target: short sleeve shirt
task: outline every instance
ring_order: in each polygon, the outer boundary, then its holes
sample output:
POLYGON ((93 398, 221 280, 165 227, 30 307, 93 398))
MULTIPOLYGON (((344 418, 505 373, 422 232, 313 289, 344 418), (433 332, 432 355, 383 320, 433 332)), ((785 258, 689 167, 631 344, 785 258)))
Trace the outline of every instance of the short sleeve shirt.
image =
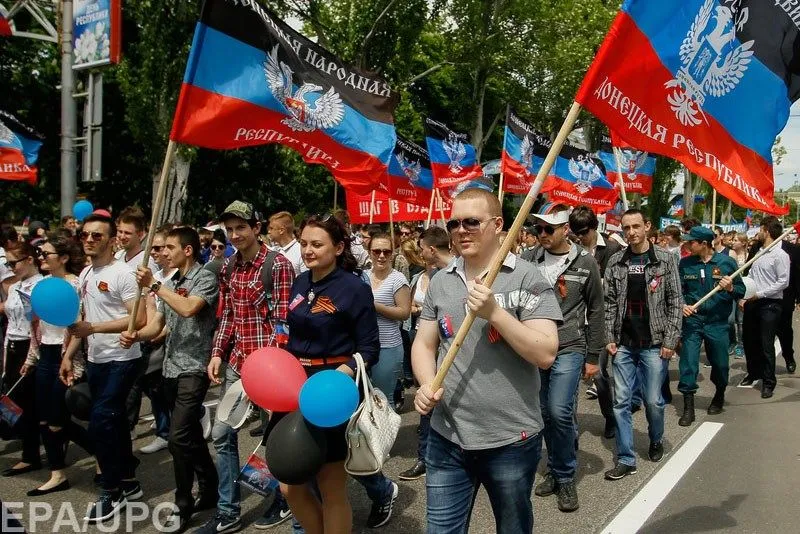
MULTIPOLYGON (((139 298, 140 289, 136 281, 134 270, 123 261, 115 260, 108 265, 98 268, 88 266, 82 272, 79 279, 81 302, 85 320, 92 323, 112 321, 130 316, 124 303, 139 298)), ((119 343, 119 334, 92 334, 87 338, 88 348, 88 361, 94 363, 105 363, 113 361, 126 361, 136 359, 142 355, 138 342, 128 349, 123 348, 119 343)))
MULTIPOLYGON (((395 295, 402 287, 408 287, 409 285, 404 275, 396 270, 392 269, 390 273, 377 289, 373 288, 374 302, 388 306, 396 306, 395 295)), ((381 347, 386 348, 396 347, 403 344, 400 329, 401 321, 393 320, 378 314, 378 322, 381 347)), ((372 271, 366 271, 371 281, 372 271)))
MULTIPOLYGON (((539 401, 540 377, 538 368, 518 355, 486 320, 477 317, 444 381, 444 397, 434 410, 431 422, 432 428, 446 439, 467 450, 480 450, 500 447, 534 436, 544 428, 539 401)), ((562 315, 552 288, 536 267, 509 254, 492 288, 497 303, 519 320, 546 319, 561 322, 562 315)), ((463 259, 459 258, 431 279, 420 319, 437 322, 439 334, 437 368, 441 363, 466 315, 467 287, 463 259)))
POLYGON ((165 357, 163 365, 163 377, 174 378, 187 373, 201 374, 205 373, 210 357, 216 319, 215 315, 219 291, 217 280, 214 274, 196 262, 182 278, 178 272, 165 282, 164 286, 184 297, 195 296, 204 300, 206 304, 196 315, 187 318, 181 317, 160 298, 158 306, 159 312, 164 314, 168 333, 165 344, 165 357))

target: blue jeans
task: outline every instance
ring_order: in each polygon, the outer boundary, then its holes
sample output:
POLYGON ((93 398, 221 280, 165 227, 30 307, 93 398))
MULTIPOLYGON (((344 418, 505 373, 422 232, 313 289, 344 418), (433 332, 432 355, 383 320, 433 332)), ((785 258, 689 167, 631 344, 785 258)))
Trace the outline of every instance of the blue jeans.
MULTIPOLYGON (((229 517, 240 517, 241 501, 240 487, 237 481, 240 470, 238 447, 238 431, 225 423, 215 421, 212 428, 212 440, 216 453, 216 466, 218 477, 218 493, 219 497, 217 507, 218 512, 229 517)), ((225 370, 224 379, 220 393, 220 398, 224 397, 228 387, 240 378, 231 368, 226 366, 225 370)))
POLYGON ((493 509, 497 534, 520 534, 533 532, 534 521, 531 497, 536 470, 541 454, 541 433, 510 445, 491 449, 470 451, 462 449, 431 429, 428 440, 426 485, 427 491, 427 533, 432 534, 464 534, 468 532, 470 517, 478 489, 482 484, 487 492, 493 509))
POLYGON ((573 352, 558 355, 550 369, 540 371, 541 380, 540 401, 544 427, 543 432, 548 454, 548 468, 558 483, 571 482, 574 478, 577 466, 577 454, 575 448, 577 433, 575 419, 578 389, 585 359, 583 354, 573 352))
POLYGON ((371 381, 374 387, 381 390, 387 397, 391 403, 397 381, 402 378, 403 362, 403 348, 402 344, 395 347, 381 347, 379 355, 379 361, 371 369, 371 381))
POLYGON ((618 462, 630 466, 637 466, 633 446, 633 435, 631 405, 638 371, 648 424, 648 433, 651 442, 661 442, 664 430, 664 401, 661 387, 668 371, 669 360, 660 358, 661 347, 642 348, 640 349, 620 346, 613 360, 613 366, 615 386, 614 397, 614 414, 617 426, 616 441, 618 462))
POLYGON ((119 488, 120 480, 134 478, 138 460, 133 456, 131 440, 126 411, 126 400, 137 375, 138 360, 87 363, 88 382, 93 402, 91 411, 88 432, 95 448, 95 454, 102 473, 103 490, 113 490, 119 488))

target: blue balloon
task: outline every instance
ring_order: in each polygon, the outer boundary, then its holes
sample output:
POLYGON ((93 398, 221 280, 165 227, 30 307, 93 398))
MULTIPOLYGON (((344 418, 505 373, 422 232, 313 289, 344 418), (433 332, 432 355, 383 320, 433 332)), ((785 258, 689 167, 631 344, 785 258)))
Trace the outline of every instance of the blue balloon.
POLYGON ((74 204, 73 209, 73 214, 78 221, 82 221, 91 214, 94 210, 92 203, 87 200, 79 200, 74 204))
POLYGON ((348 421, 359 405, 359 393, 353 379, 341 372, 334 370, 325 370, 314 375, 307 380, 301 389, 299 396, 299 407, 305 419, 315 426, 326 428, 338 426, 348 421))
POLYGON ((55 326, 66 327, 76 322, 79 311, 79 297, 77 291, 66 280, 56 277, 48 277, 36 284, 31 295, 31 305, 34 312, 40 319, 55 326))

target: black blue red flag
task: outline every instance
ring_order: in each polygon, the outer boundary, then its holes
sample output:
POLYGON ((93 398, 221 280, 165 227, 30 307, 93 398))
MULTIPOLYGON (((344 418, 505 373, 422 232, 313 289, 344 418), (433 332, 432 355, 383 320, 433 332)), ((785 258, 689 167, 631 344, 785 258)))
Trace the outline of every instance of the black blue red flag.
POLYGON ((475 148, 468 141, 468 134, 453 131, 445 124, 426 117, 425 123, 426 133, 426 142, 428 149, 435 186, 445 198, 451 197, 458 185, 483 177, 483 170, 477 161, 475 148))
POLYGON ((0 180, 23 181, 33 184, 37 183, 38 170, 37 163, 39 151, 42 145, 43 137, 35 131, 22 123, 13 115, 4 111, 0 110, 0 180))
POLYGON ((548 137, 537 131, 515 113, 510 106, 507 111, 503 150, 501 157, 501 171, 503 175, 503 190, 508 193, 526 195, 531 187, 552 143, 548 137))
POLYGON ((421 205, 428 206, 433 189, 433 178, 430 159, 427 151, 415 143, 403 138, 398 135, 394 152, 388 167, 388 193, 391 198, 421 205))
POLYGON ((331 53, 297 32, 256 1, 206 0, 194 36, 170 138, 175 141, 214 149, 233 149, 247 146, 280 143, 297 151, 306 162, 325 165, 342 186, 369 193, 384 181, 396 139, 392 115, 399 96, 379 77, 347 65, 331 53))
POLYGON ((586 205, 596 212, 600 213, 613 209, 619 195, 619 190, 608 181, 602 161, 585 151, 569 145, 565 145, 559 154, 554 165, 544 183, 541 192, 548 193, 552 201, 574 206, 579 205, 586 205))
POLYGON ((790 106, 800 95, 800 11, 795 0, 625 0, 575 99, 604 122, 627 143, 640 149, 674 158, 702 177, 727 198, 742 206, 777 214, 786 213, 787 208, 775 204, 771 150, 776 137, 788 120, 790 106))
POLYGON ((597 155, 604 164, 609 182, 616 185, 619 177, 618 170, 622 176, 626 192, 646 195, 650 193, 652 189, 653 174, 656 166, 656 158, 648 153, 634 148, 620 140, 612 132, 611 136, 604 135, 597 155), (617 153, 613 153, 616 147, 617 153))

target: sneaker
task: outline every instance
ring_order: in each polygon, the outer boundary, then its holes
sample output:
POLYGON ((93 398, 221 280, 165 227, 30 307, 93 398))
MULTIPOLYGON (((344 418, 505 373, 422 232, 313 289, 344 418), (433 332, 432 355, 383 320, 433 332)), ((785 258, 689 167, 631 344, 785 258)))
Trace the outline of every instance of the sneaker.
POLYGON ((399 495, 399 488, 397 484, 391 481, 392 487, 392 493, 390 498, 381 503, 373 502, 367 522, 367 528, 378 528, 388 523, 391 517, 394 503, 399 495))
POLYGON ((140 484, 137 480, 132 480, 128 481, 120 481, 120 487, 126 499, 126 500, 130 500, 139 499, 143 496, 143 492, 142 488, 140 484))
POLYGON ((763 399, 767 399, 772 397, 774 393, 774 388, 768 387, 764 387, 762 390, 761 394, 761 398, 763 399))
POLYGON ((742 380, 737 387, 744 388, 752 388, 756 387, 756 384, 761 380, 753 378, 749 375, 745 375, 745 376, 742 380))
POLYGON ((416 480, 426 475, 426 465, 423 460, 418 460, 414 465, 414 466, 407 470, 400 473, 399 475, 399 479, 408 481, 412 480, 416 480))
POLYGON ((742 359, 744 358, 744 354, 743 347, 741 344, 737 344, 734 349, 734 359, 742 359))
POLYGON ((650 460, 654 462, 659 462, 663 457, 663 446, 662 442, 651 442, 649 448, 648 455, 650 460))
POLYGON ((636 474, 637 470, 635 466, 630 466, 621 463, 617 463, 614 468, 610 470, 605 472, 604 476, 606 480, 620 480, 626 476, 636 474))
POLYGON ((100 495, 99 499, 92 505, 84 519, 87 523, 97 523, 105 521, 120 513, 127 503, 126 499, 122 491, 119 489, 113 492, 104 490, 100 495))
POLYGON ((236 532, 242 529, 241 519, 238 517, 232 517, 220 514, 218 511, 209 521, 195 531, 194 534, 223 534, 236 532))
POLYGON ((535 491, 535 495, 545 497, 553 494, 556 492, 558 484, 556 482, 551 472, 547 472, 544 476, 542 482, 536 486, 535 491))
POLYGON ((143 454, 151 454, 162 450, 168 447, 168 443, 166 439, 156 436, 151 442, 151 443, 138 450, 143 454))
POLYGON ((267 529, 272 528, 281 524, 292 518, 293 514, 286 501, 282 495, 278 494, 270 507, 264 512, 266 513, 253 524, 256 529, 267 529))
POLYGON ((706 362, 705 361, 702 365, 703 368, 709 369, 713 366, 710 363, 706 362))
POLYGON ((587 389, 585 393, 586 393, 587 398, 591 399, 595 399, 598 397, 596 384, 592 383, 587 389))
POLYGON ((557 504, 560 511, 565 512, 571 512, 577 510, 579 507, 576 485, 574 481, 571 482, 559 483, 557 491, 557 504))
POLYGON ((203 414, 200 421, 202 427, 203 439, 208 440, 211 434, 212 428, 210 413, 210 408, 203 406, 203 414))

